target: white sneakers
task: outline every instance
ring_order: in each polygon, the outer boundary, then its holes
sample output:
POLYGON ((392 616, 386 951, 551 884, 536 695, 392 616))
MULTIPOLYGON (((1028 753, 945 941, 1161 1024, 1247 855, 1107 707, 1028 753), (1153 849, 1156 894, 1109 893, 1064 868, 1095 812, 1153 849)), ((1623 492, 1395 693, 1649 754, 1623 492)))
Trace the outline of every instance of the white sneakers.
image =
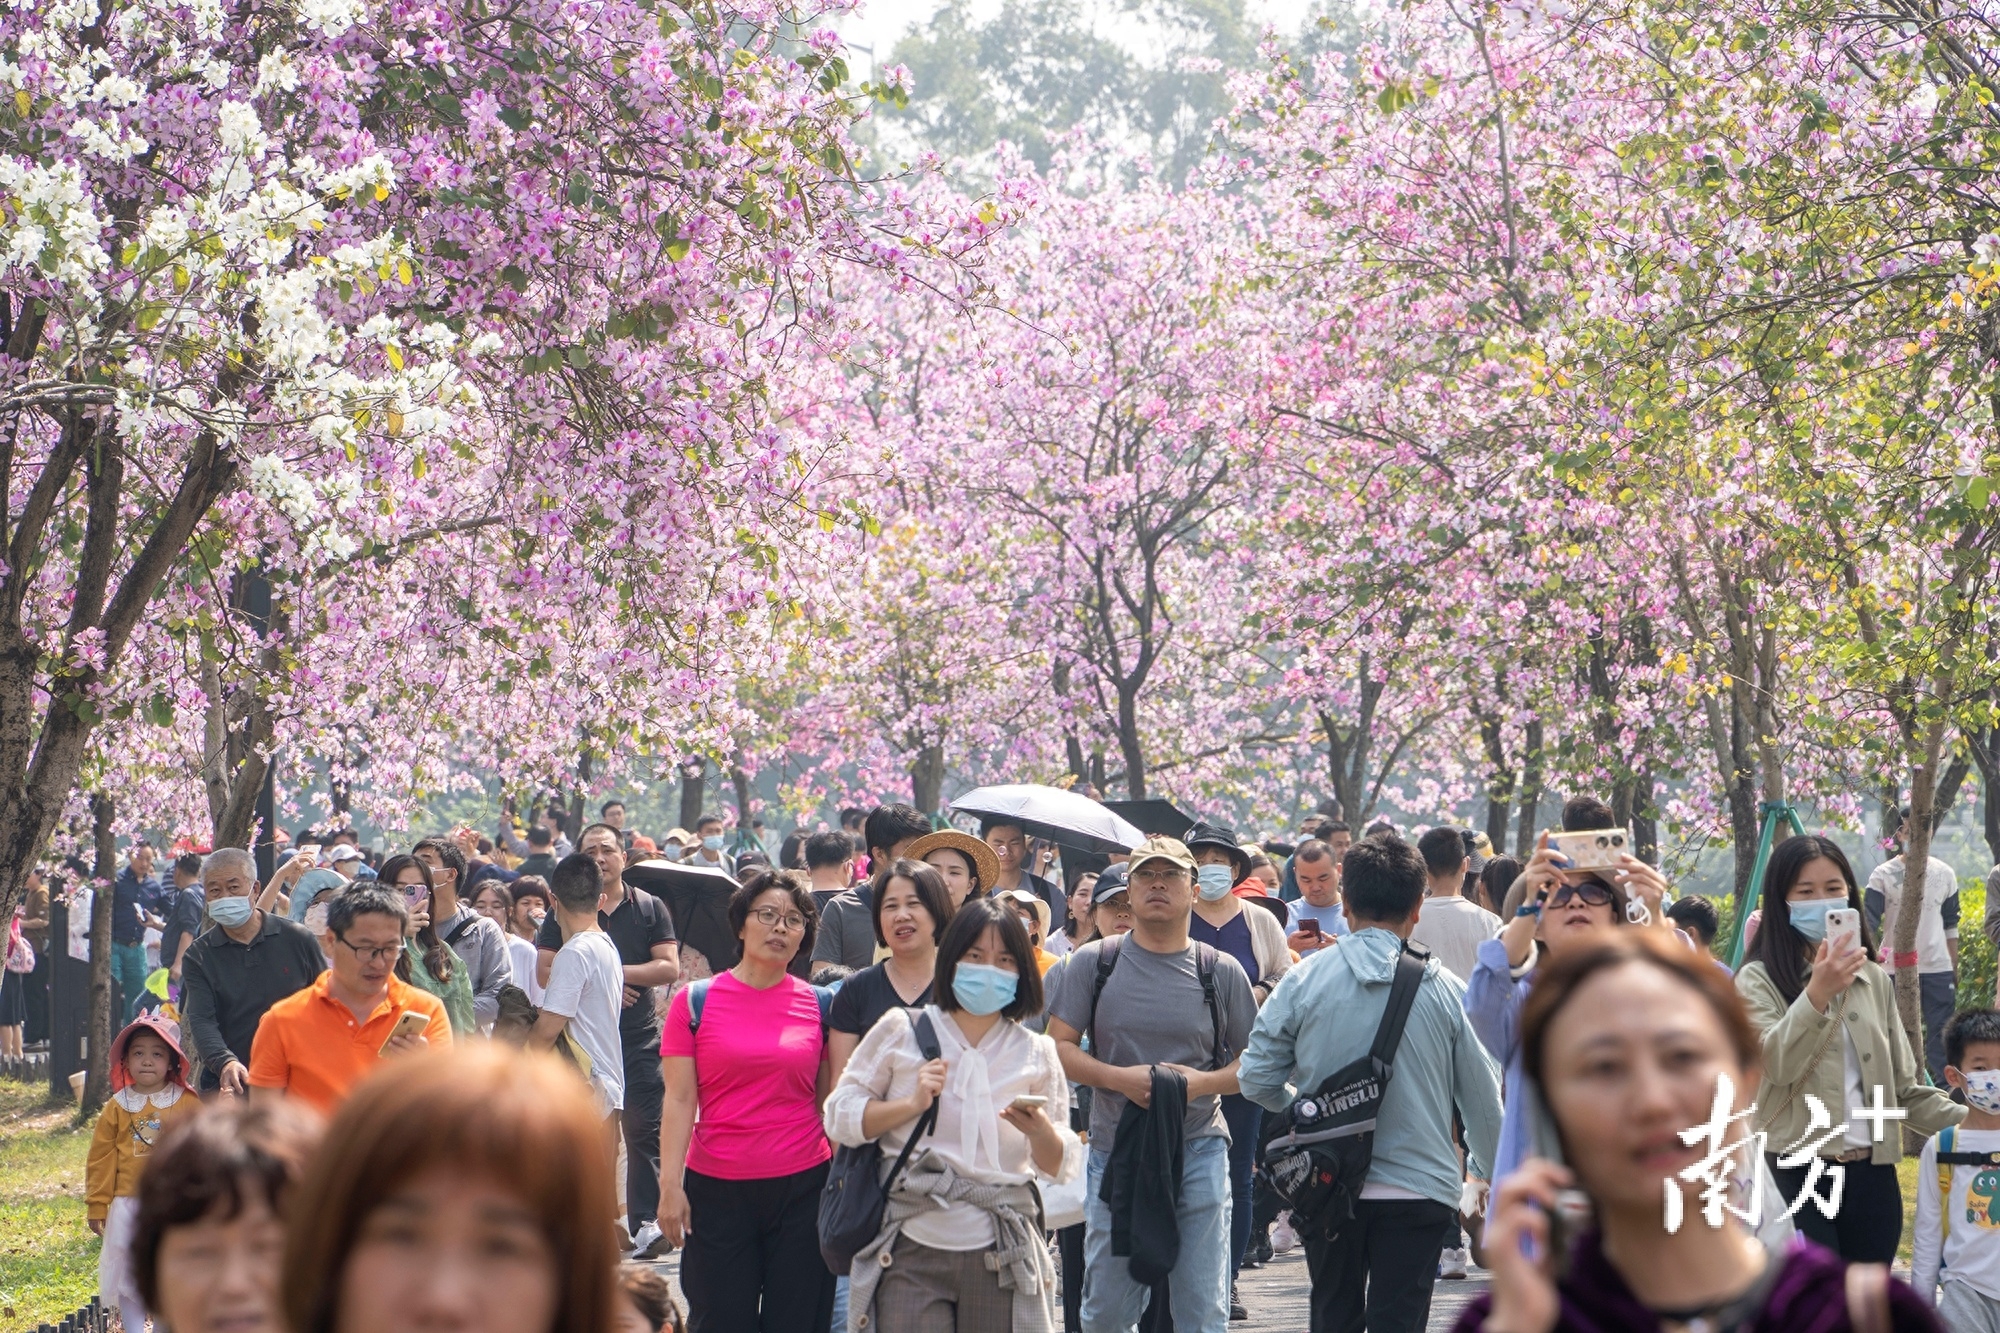
POLYGON ((1469 1256, 1467 1249, 1463 1247, 1442 1249, 1439 1262, 1438 1275, 1440 1279, 1455 1280, 1464 1279, 1468 1276, 1469 1256))
POLYGON ((1286 1211, 1279 1214, 1274 1223, 1271 1234, 1271 1246, 1274 1254, 1284 1254, 1298 1248, 1300 1242, 1292 1226, 1290 1214, 1286 1211))
POLYGON ((655 1221, 649 1221, 641 1225, 632 1239, 636 1258, 653 1259, 670 1250, 662 1231, 655 1221))

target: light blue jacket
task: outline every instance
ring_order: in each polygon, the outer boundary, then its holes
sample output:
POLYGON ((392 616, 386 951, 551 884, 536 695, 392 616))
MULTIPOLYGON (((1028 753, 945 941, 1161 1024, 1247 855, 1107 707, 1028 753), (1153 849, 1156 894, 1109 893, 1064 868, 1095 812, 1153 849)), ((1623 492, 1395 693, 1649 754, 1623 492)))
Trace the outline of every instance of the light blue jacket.
POLYGON ((1479 941, 1477 960, 1465 994, 1465 1007, 1472 1026, 1489 1053, 1504 1066, 1505 1116, 1493 1166, 1495 1186, 1536 1151, 1533 1139, 1534 1117, 1529 1109, 1536 1094, 1523 1073, 1519 1037, 1519 1017, 1534 975, 1531 969, 1518 973, 1509 966, 1504 941, 1497 938, 1479 941))
MULTIPOLYGON (((1484 1178, 1500 1129, 1499 1071, 1470 1028, 1463 1006, 1463 985, 1432 960, 1413 1004, 1378 1116, 1367 1186, 1385 1186, 1409 1191, 1457 1209, 1462 1177, 1451 1135, 1454 1107, 1464 1127, 1469 1173, 1484 1178)), ((1258 1015, 1238 1071, 1242 1094, 1268 1109, 1279 1110, 1337 1070, 1367 1054, 1385 1008, 1402 939, 1384 929, 1369 926, 1316 953, 1286 973, 1258 1015)))

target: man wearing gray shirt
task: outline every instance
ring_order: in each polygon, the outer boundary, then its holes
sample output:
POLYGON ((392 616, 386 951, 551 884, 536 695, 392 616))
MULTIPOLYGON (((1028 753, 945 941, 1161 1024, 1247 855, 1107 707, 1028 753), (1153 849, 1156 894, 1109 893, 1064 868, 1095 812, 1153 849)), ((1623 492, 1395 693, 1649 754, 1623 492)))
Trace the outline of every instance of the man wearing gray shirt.
POLYGON ((1180 1255, 1169 1280, 1174 1325, 1186 1333, 1226 1333, 1229 1317, 1231 1191, 1228 1174, 1228 1133, 1219 1097, 1237 1091, 1236 1064, 1257 1010, 1242 966, 1226 954, 1211 952, 1214 1012, 1201 979, 1201 952, 1188 938, 1194 895, 1194 861, 1183 844, 1155 837, 1131 855, 1128 890, 1134 921, 1100 994, 1097 990, 1100 956, 1108 941, 1093 941, 1070 954, 1049 1009, 1048 1035, 1055 1039, 1068 1078, 1096 1089, 1092 1107, 1085 1224, 1086 1265, 1081 1314, 1084 1333, 1129 1333, 1143 1311, 1148 1288, 1130 1275, 1128 1259, 1111 1254, 1111 1209, 1099 1194, 1127 1102, 1150 1103, 1152 1065, 1171 1067, 1187 1080, 1187 1105, 1180 1206, 1176 1214, 1180 1255))

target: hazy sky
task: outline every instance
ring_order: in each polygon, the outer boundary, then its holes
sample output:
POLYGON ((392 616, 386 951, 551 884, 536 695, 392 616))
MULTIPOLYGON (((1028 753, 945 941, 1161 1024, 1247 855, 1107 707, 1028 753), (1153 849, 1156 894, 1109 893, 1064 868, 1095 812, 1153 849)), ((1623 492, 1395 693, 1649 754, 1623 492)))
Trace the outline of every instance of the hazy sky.
MULTIPOLYGON (((897 39, 913 26, 924 21, 941 5, 941 0, 864 0, 860 11, 836 24, 851 46, 872 47, 876 58, 886 60, 897 39)), ((1255 21, 1273 24, 1285 31, 1296 31, 1307 6, 1302 0, 1248 0, 1247 10, 1255 21)), ((1136 42, 1142 38, 1142 26, 1137 20, 1121 12, 1115 2, 1100 7, 1110 12, 1097 30, 1136 42)), ((870 73, 866 55, 858 52, 851 63, 858 78, 870 73)), ((975 5, 975 13, 998 9, 997 0, 985 0, 975 5)))

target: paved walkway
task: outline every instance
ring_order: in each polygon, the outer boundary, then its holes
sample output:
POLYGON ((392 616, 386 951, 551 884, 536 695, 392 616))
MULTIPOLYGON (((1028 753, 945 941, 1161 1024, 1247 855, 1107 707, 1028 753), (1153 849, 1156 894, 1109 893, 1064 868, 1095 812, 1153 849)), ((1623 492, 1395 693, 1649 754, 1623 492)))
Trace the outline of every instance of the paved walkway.
MULTIPOLYGON (((1238 1288, 1251 1316, 1248 1322, 1231 1324, 1231 1333, 1304 1333, 1309 1323, 1309 1281, 1302 1251, 1275 1258, 1270 1264, 1242 1275, 1238 1288)), ((1439 1281, 1435 1287, 1429 1329, 1440 1332, 1451 1327, 1460 1309, 1488 1286, 1483 1270, 1474 1269, 1472 1277, 1462 1281, 1439 1281)), ((658 1266, 678 1285, 678 1256, 670 1256, 658 1266)))

